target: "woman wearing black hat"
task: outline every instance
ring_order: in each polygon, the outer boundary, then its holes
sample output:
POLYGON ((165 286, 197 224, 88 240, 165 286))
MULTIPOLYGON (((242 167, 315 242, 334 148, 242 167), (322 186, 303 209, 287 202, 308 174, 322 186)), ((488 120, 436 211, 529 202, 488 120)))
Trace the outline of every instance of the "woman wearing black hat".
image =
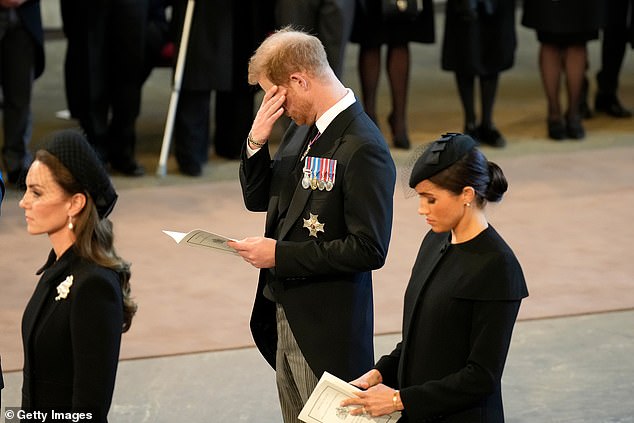
POLYGON ((405 295, 404 304, 403 337, 391 354, 382 357, 374 368, 351 383, 366 390, 358 394, 359 398, 344 401, 343 405, 360 405, 351 414, 367 413, 376 416, 402 411, 400 422, 438 421, 443 422, 504 422, 501 392, 501 379, 514 325, 521 301, 528 294, 522 270, 511 249, 487 221, 483 208, 488 201, 500 202, 508 184, 501 169, 486 159, 469 136, 458 134, 448 134, 430 145, 415 163, 409 182, 420 198, 418 213, 425 216, 431 229, 422 242, 405 295))
POLYGON ((112 224, 106 217, 115 205, 117 195, 103 166, 83 135, 73 130, 56 132, 38 153, 26 177, 27 190, 19 204, 24 211, 29 234, 47 234, 53 247, 47 261, 39 271, 41 278, 25 310, 22 323, 24 363, 22 408, 26 410, 69 413, 76 413, 67 418, 74 418, 80 413, 91 413, 91 421, 106 422, 113 392, 120 347, 121 334, 129 329, 136 307, 130 298, 130 266, 117 255, 113 247, 112 224))

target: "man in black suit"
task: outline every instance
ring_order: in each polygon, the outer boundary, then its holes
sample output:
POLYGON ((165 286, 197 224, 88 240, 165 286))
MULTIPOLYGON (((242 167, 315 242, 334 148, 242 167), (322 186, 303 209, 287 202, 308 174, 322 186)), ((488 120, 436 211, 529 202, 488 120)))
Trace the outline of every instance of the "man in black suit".
POLYGON ((242 153, 240 177, 246 206, 250 211, 267 211, 265 235, 229 243, 246 261, 261 270, 251 322, 253 337, 262 354, 275 369, 284 422, 296 422, 298 414, 324 371, 349 381, 359 370, 371 368, 373 358, 373 311, 371 271, 384 265, 391 232, 395 167, 384 138, 356 100, 353 92, 341 83, 329 65, 323 45, 316 37, 286 28, 265 39, 249 62, 249 83, 261 85, 265 94, 242 153), (285 113, 292 121, 272 161, 268 141, 273 125, 285 113))
POLYGON ((42 74, 45 64, 42 23, 39 0, 0 0, 0 61, 2 68, 0 75, 0 86, 4 94, 3 121, 4 143, 2 149, 2 158, 8 182, 12 184, 22 184, 31 160, 27 147, 30 140, 31 126, 31 100, 33 80, 42 74))
MULTIPOLYGON (((174 150, 180 173, 190 176, 200 176, 208 158, 210 130, 210 112, 214 113, 214 143, 216 155, 230 159, 239 159, 242 143, 248 132, 254 115, 254 89, 246 82, 247 64, 250 55, 273 25, 271 0, 250 0, 238 2, 228 0, 196 1, 191 25, 181 87, 174 125, 174 150), (215 105, 211 106, 211 91, 215 92, 215 105)), ((173 19, 177 35, 182 33, 187 3, 185 0, 173 1, 173 19)))
POLYGON ((64 33, 67 39, 67 48, 64 67, 67 102, 72 116, 76 118, 104 164, 109 163, 113 170, 126 176, 137 177, 142 176, 146 170, 136 161, 136 121, 140 113, 146 27, 150 0, 61 0, 60 4, 64 33))

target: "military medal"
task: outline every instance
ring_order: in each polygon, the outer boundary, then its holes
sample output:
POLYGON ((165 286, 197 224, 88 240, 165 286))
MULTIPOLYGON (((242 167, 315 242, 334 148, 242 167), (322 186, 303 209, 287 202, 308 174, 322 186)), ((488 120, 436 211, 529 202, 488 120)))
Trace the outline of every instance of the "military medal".
POLYGON ((328 160, 328 171, 325 186, 326 184, 326 189, 327 191, 331 191, 334 185, 334 180, 336 169, 336 162, 338 161, 330 159, 332 160, 328 160))
POLYGON ((317 189, 322 190, 331 191, 334 186, 337 160, 310 156, 306 158, 303 170, 302 185, 303 189, 308 189, 309 187, 313 190, 317 189))
POLYGON ((304 189, 308 189, 310 186, 310 171, 305 168, 304 167, 303 173, 303 177, 301 182, 302 186, 304 189))
POLYGON ((318 184, 318 188, 321 192, 325 189, 326 169, 327 164, 326 163, 327 159, 320 159, 319 174, 318 184))
POLYGON ((318 221, 318 216, 311 213, 309 213, 310 219, 303 219, 304 222, 303 227, 308 228, 309 236, 317 237, 317 232, 325 232, 324 229, 325 224, 318 221))

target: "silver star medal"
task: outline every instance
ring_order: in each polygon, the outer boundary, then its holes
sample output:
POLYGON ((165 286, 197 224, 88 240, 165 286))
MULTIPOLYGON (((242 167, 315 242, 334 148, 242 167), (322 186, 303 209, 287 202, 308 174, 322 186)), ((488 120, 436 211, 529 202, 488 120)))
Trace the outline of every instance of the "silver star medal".
POLYGON ((324 229, 325 224, 318 221, 318 216, 311 213, 309 213, 310 217, 309 219, 303 219, 304 223, 303 227, 308 228, 309 232, 309 236, 317 237, 317 232, 325 232, 324 229))

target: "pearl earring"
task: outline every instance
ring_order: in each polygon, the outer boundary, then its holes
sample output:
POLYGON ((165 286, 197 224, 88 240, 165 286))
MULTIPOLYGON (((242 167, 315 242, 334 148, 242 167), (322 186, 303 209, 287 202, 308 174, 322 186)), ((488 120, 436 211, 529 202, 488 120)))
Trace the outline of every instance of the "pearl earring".
POLYGON ((471 207, 471 203, 470 202, 466 202, 468 203, 465 203, 466 208, 467 207, 471 207))
POLYGON ((69 219, 68 228, 69 230, 73 231, 74 227, 73 222, 72 224, 72 219, 69 215, 69 219))

